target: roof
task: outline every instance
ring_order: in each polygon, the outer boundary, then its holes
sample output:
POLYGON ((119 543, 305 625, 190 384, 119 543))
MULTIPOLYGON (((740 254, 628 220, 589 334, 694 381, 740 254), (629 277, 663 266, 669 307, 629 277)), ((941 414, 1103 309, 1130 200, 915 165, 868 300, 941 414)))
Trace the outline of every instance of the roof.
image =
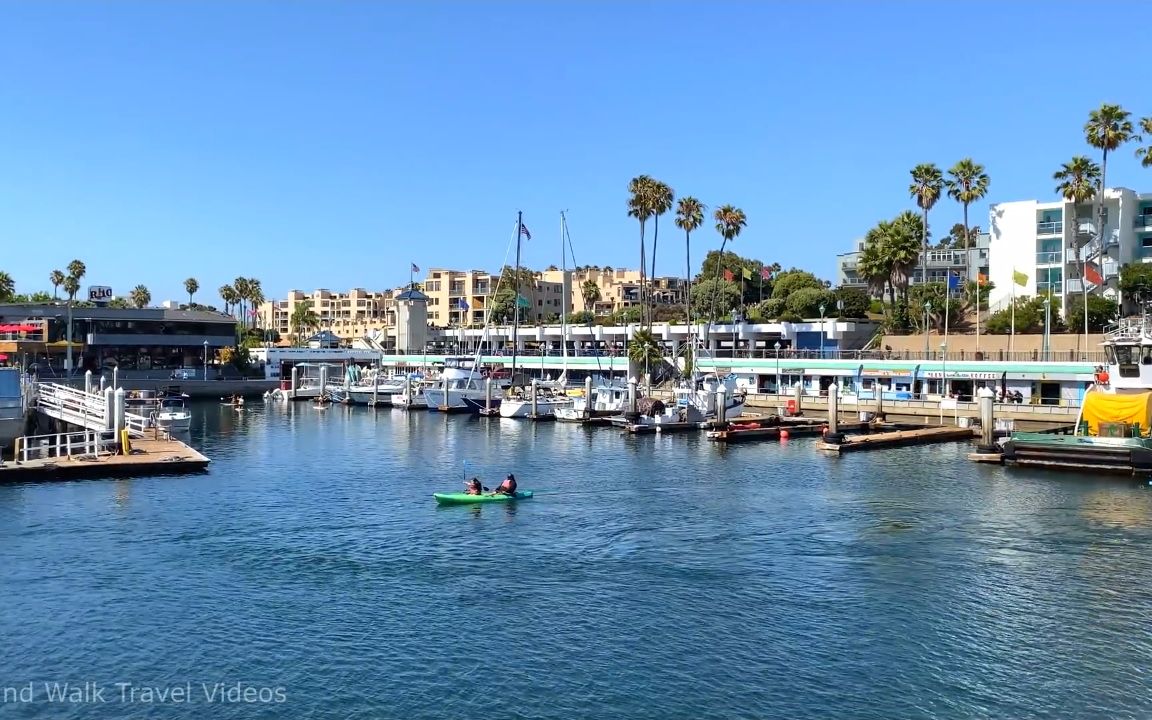
MULTIPOLYGON (((237 319, 224 313, 201 310, 185 310, 161 308, 122 308, 79 306, 73 306, 72 315, 76 319, 121 320, 143 320, 235 324, 237 319)), ((67 302, 62 302, 50 303, 22 304, 0 304, 0 319, 26 319, 63 317, 67 312, 67 302)))
POLYGON ((408 289, 394 296, 395 300, 426 301, 430 298, 420 291, 413 289, 408 289))
POLYGON ((326 330, 318 332, 307 339, 307 342, 337 342, 341 341, 341 337, 330 331, 326 330))

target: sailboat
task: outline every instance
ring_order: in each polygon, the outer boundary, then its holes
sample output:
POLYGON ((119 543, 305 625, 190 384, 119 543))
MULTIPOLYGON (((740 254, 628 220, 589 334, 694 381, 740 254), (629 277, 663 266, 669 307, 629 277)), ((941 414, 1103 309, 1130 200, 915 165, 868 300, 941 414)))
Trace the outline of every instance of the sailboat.
MULTIPOLYGON (((527 388, 510 386, 509 395, 502 400, 499 410, 500 416, 506 418, 534 417, 538 418, 554 418, 556 409, 572 406, 572 399, 567 396, 565 389, 567 378, 568 342, 567 338, 568 290, 569 282, 562 283, 562 299, 561 326, 563 369, 558 380, 537 382, 527 388)), ((520 255, 520 238, 522 230, 517 233, 517 278, 516 293, 517 305, 513 347, 513 377, 515 378, 516 342, 518 338, 519 300, 518 274, 520 255)), ((566 280, 567 269, 566 265, 567 251, 565 244, 566 232, 566 222, 565 213, 561 212, 562 271, 566 280)))

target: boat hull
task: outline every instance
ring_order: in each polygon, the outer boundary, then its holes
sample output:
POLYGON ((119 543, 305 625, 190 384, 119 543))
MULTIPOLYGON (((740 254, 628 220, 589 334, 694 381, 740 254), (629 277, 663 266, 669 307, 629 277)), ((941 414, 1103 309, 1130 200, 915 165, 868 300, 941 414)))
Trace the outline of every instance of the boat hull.
POLYGON ((502 495, 469 495, 465 493, 436 493, 432 495, 440 505, 451 505, 506 502, 533 498, 533 491, 518 491, 514 496, 502 495))
POLYGON ((1016 433, 1003 444, 1003 459, 1005 463, 1018 466, 1138 475, 1152 475, 1152 440, 1144 438, 1108 438, 1040 433, 1016 433))

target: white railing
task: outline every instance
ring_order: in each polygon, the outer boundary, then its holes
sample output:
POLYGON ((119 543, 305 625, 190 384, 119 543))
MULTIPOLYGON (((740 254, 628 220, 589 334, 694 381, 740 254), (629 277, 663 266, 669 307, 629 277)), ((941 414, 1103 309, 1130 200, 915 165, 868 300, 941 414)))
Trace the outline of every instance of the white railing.
POLYGON ((110 430, 93 431, 86 430, 77 432, 18 437, 15 441, 14 458, 21 462, 38 459, 47 459, 59 457, 90 456, 95 458, 115 454, 119 442, 114 431, 110 430))
POLYGON ((36 387, 36 400, 39 408, 51 417, 92 430, 102 430, 107 428, 107 422, 105 402, 103 397, 63 385, 51 383, 38 383, 36 387))
POLYGON ((1106 340, 1111 341, 1121 340, 1136 341, 1146 338, 1152 338, 1152 318, 1143 317, 1121 318, 1115 325, 1106 329, 1106 340))

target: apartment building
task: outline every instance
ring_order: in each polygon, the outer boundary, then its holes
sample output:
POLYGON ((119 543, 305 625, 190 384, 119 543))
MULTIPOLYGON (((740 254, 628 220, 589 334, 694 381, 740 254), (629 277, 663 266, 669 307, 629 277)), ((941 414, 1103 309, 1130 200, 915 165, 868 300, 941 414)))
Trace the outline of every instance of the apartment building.
MULTIPOLYGON (((640 270, 617 269, 610 267, 585 267, 566 272, 570 282, 569 297, 569 313, 588 311, 599 317, 609 316, 617 311, 640 306, 640 270)), ((651 290, 654 303, 680 307, 685 303, 687 292, 687 279, 674 277, 659 277, 651 280, 651 290)), ((544 280, 563 284, 564 271, 550 270, 542 273, 544 280)))
POLYGON ((1152 193, 1139 193, 1126 188, 1110 188, 1105 193, 1102 225, 1094 203, 1078 204, 1063 200, 1045 202, 1030 200, 999 203, 990 207, 991 242, 990 247, 991 280, 996 284, 989 302, 992 308, 1007 307, 1014 289, 1017 295, 1035 295, 1048 292, 1060 297, 1063 311, 1067 311, 1069 298, 1080 294, 1086 285, 1088 293, 1118 299, 1119 269, 1129 262, 1152 262, 1152 193), (1025 286, 1013 285, 1014 272, 1022 273, 1027 279, 1025 286), (1085 263, 1081 279, 1080 261, 1085 263))
MULTIPOLYGON (((926 282, 945 284, 950 273, 972 282, 978 281, 980 275, 990 276, 990 233, 980 233, 973 248, 942 248, 929 246, 926 258, 912 269, 910 274, 912 284, 919 284, 926 273, 926 282)), ((854 251, 837 255, 837 285, 841 287, 852 287, 868 291, 868 280, 859 274, 859 261, 864 249, 864 239, 858 239, 854 251)), ((874 293, 874 297, 880 297, 879 293, 874 293)))
POLYGON ((337 293, 323 288, 307 293, 297 290, 289 291, 285 299, 266 301, 257 309, 258 321, 261 327, 275 330, 285 337, 292 335, 291 318, 298 304, 304 304, 315 314, 322 329, 328 329, 342 337, 360 337, 375 329, 396 326, 396 312, 393 291, 372 292, 356 287, 347 293, 337 293))
MULTIPOLYGON (((500 274, 477 270, 462 271, 439 268, 430 268, 421 286, 428 299, 428 320, 432 325, 441 327, 482 325, 486 320, 488 311, 499 287, 500 274)), ((525 321, 532 323, 544 322, 558 317, 563 311, 564 273, 557 271, 553 277, 551 273, 535 273, 535 282, 530 286, 519 288, 519 293, 527 302, 525 321)))

